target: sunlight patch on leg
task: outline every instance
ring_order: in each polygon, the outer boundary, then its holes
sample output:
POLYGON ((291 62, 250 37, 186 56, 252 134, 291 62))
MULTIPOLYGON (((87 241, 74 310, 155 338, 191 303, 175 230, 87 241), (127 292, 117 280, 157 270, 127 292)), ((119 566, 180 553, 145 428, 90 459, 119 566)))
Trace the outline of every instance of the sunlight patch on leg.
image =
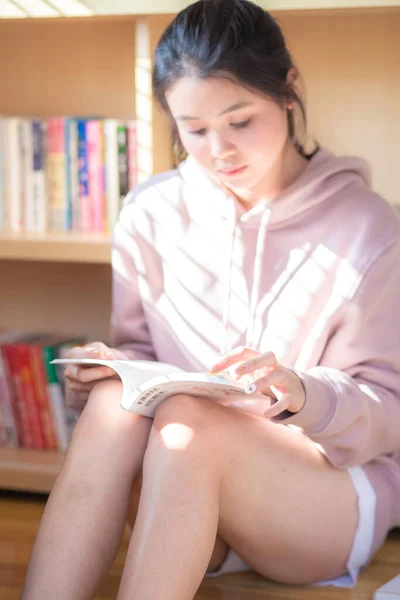
POLYGON ((181 450, 185 449, 190 443, 194 436, 194 430, 191 428, 185 425, 177 423, 170 423, 161 429, 160 433, 165 445, 168 449, 181 450))

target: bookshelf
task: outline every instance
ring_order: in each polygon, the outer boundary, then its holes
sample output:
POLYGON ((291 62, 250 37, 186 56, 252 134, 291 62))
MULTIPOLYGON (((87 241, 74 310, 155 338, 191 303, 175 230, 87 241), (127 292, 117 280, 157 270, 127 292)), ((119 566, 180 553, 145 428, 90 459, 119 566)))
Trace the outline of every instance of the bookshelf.
POLYGON ((35 450, 19 448, 0 448, 0 488, 12 490, 33 492, 38 493, 48 493, 50 490, 56 478, 64 458, 64 453, 45 450, 35 450))
MULTIPOLYGON (((172 158, 169 125, 152 101, 151 86, 152 53, 159 36, 174 14, 189 2, 176 0, 154 0, 150 6, 142 0, 84 0, 94 14, 85 17, 29 18, 0 19, 0 116, 98 115, 138 120, 139 177, 142 182, 150 175, 171 168, 172 158)), ((374 188, 392 203, 399 204, 397 179, 398 143, 400 136, 400 35, 400 2, 357 0, 268 0, 258 2, 271 10, 280 22, 305 83, 309 134, 337 153, 360 154, 372 163, 374 175, 374 188)), ((36 330, 72 335, 83 334, 89 338, 107 340, 111 295, 110 236, 69 234, 37 236, 0 234, 0 328, 36 330)), ((62 461, 62 453, 0 448, 0 488, 49 491, 62 461)))
POLYGON ((71 233, 47 234, 46 236, 29 234, 0 233, 0 260, 19 260, 55 262, 102 264, 111 264, 111 235, 103 235, 71 233))

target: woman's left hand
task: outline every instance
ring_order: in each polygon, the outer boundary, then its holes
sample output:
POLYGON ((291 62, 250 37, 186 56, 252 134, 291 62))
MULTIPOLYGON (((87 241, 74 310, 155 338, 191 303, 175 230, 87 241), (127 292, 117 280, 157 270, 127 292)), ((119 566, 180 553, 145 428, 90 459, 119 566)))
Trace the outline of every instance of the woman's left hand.
MULTIPOLYGON (((294 371, 280 364, 273 352, 259 353, 246 347, 238 347, 220 359, 210 370, 211 375, 228 369, 234 365, 239 363, 234 371, 237 379, 250 375, 252 379, 246 389, 247 394, 261 393, 278 400, 261 413, 264 418, 275 417, 287 410, 294 414, 303 408, 305 401, 305 391, 301 379, 294 371)), ((234 401, 230 406, 245 410, 249 408, 249 412, 253 412, 260 400, 256 398, 242 401, 234 401)))

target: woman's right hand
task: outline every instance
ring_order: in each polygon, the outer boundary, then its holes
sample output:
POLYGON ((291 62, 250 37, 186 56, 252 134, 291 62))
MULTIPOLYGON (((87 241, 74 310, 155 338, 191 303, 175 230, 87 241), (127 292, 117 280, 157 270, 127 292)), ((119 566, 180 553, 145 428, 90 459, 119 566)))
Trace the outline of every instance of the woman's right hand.
MULTIPOLYGON (((69 364, 64 372, 66 387, 66 398, 68 406, 76 410, 82 411, 95 384, 104 379, 120 379, 114 370, 108 367, 100 365, 89 365, 69 364)), ((97 341, 83 346, 77 346, 70 349, 66 355, 66 358, 92 358, 106 360, 112 360, 114 357, 112 350, 102 342, 97 341)))

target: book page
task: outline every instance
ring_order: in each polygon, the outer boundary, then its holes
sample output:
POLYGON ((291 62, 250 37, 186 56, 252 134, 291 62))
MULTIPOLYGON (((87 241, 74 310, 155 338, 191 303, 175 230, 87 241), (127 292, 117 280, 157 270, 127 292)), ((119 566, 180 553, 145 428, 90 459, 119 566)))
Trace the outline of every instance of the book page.
POLYGON ((122 399, 120 404, 124 409, 153 417, 158 406, 172 395, 183 394, 212 399, 228 404, 233 400, 248 397, 245 391, 246 383, 223 376, 200 373, 173 373, 148 380, 122 399))
POLYGON ((90 366, 99 365, 105 366, 115 370, 120 377, 126 390, 131 390, 136 388, 149 379, 170 373, 184 373, 184 371, 178 367, 164 363, 152 361, 139 360, 135 361, 127 360, 121 360, 83 359, 77 359, 72 358, 68 359, 56 359, 51 363, 60 364, 77 364, 90 366))

